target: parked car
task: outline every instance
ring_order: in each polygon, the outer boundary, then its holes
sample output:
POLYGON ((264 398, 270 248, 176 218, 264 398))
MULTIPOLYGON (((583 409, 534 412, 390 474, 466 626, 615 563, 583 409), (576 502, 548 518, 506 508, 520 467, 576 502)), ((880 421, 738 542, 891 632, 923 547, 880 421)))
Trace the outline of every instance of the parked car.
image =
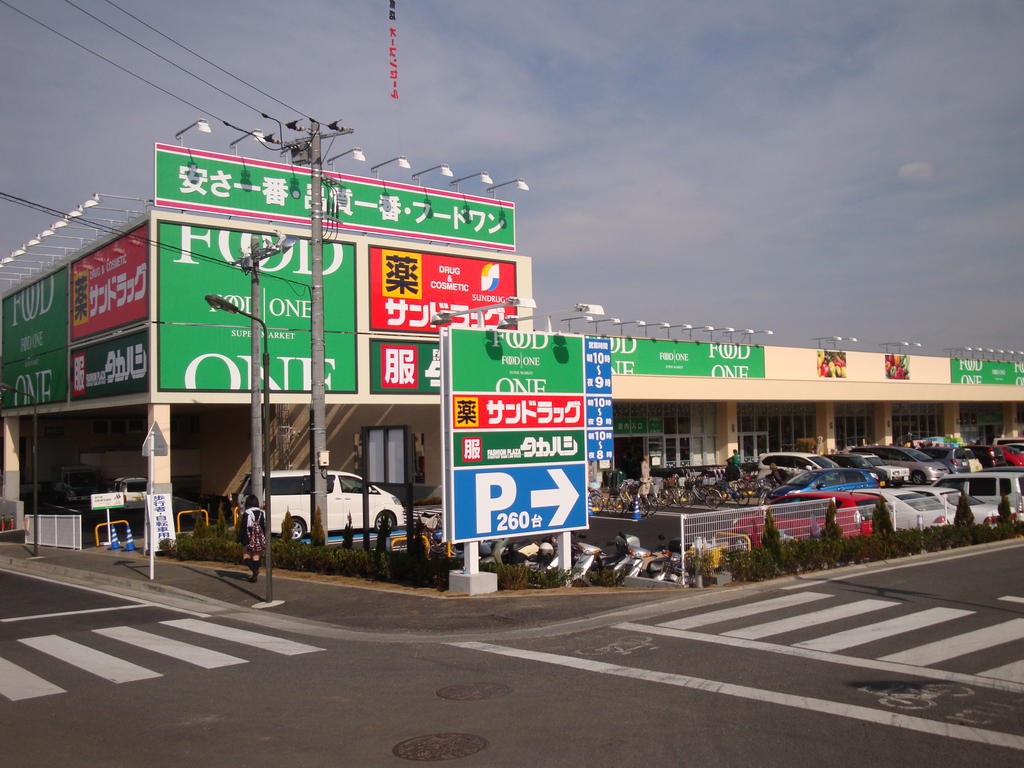
POLYGON ((950 473, 972 471, 970 460, 975 457, 969 448, 950 445, 921 446, 918 450, 933 459, 941 462, 950 473))
MULTIPOLYGON (((932 486, 909 486, 908 488, 919 493, 932 495, 942 503, 946 510, 946 515, 951 523, 954 519, 957 507, 962 494, 959 490, 955 488, 932 486)), ((977 523, 990 523, 998 518, 998 505, 967 494, 966 498, 977 523)))
POLYGON ((808 491, 854 491, 865 488, 876 488, 880 486, 878 480, 872 472, 862 469, 837 467, 832 469, 813 470, 801 473, 790 479, 787 483, 772 490, 768 497, 772 500, 793 493, 808 491))
POLYGON ((791 476, 803 471, 839 467, 837 463, 822 455, 806 452, 788 452, 782 451, 762 454, 757 463, 757 477, 762 478, 769 475, 773 464, 791 476))
POLYGON ((910 482, 917 484, 926 484, 932 482, 946 475, 948 471, 944 465, 916 449, 891 446, 872 445, 868 446, 857 446, 849 449, 854 452, 876 454, 886 463, 906 467, 910 472, 910 482))
POLYGON ((983 470, 979 472, 951 474, 932 484, 936 487, 954 488, 961 492, 997 505, 1004 495, 1008 496, 1012 511, 1018 513, 1024 512, 1024 467, 1016 468, 1007 468, 999 470, 983 470))
POLYGON ((880 458, 872 454, 867 454, 848 452, 840 452, 825 455, 840 466, 865 469, 874 473, 879 480, 879 486, 892 486, 901 485, 909 479, 909 472, 908 468, 885 464, 880 458))
POLYGON ((1024 436, 1007 436, 995 438, 993 442, 995 445, 1012 444, 1019 444, 1024 445, 1024 436))
MULTIPOLYGON (((813 491, 792 494, 772 501, 771 506, 774 522, 783 539, 807 538, 819 535, 824 529, 827 504, 821 503, 833 499, 836 504, 836 521, 844 536, 872 533, 871 514, 877 499, 860 493, 813 491), (819 502, 816 504, 806 504, 806 502, 819 502)), ((760 546, 763 533, 764 517, 759 513, 747 513, 736 519, 729 530, 731 534, 749 536, 753 546, 760 546)))
POLYGON ((124 494, 125 509, 142 508, 145 504, 145 499, 148 483, 147 478, 141 477, 120 477, 114 479, 111 484, 111 490, 115 492, 120 492, 124 494))
POLYGON ((924 493, 911 487, 898 489, 879 488, 875 489, 865 489, 862 493, 884 499, 888 505, 895 529, 913 529, 918 527, 918 516, 922 517, 921 522, 924 527, 938 526, 952 524, 956 506, 955 499, 951 507, 945 500, 934 494, 924 493))
POLYGON ((970 444, 968 446, 974 455, 980 462, 984 469, 991 469, 1006 466, 1007 463, 1001 451, 996 446, 990 445, 970 444))
MULTIPOLYGON (((292 524, 291 538, 300 539, 309 531, 312 521, 310 514, 310 486, 308 470, 274 470, 271 476, 271 503, 270 530, 279 533, 286 511, 291 514, 292 524)), ((350 519, 354 528, 361 528, 363 519, 362 497, 364 482, 358 475, 335 470, 326 470, 326 510, 322 520, 325 531, 340 531, 350 519)), ((374 529, 379 529, 385 518, 392 530, 405 525, 404 504, 394 495, 374 485, 369 485, 370 519, 374 529)), ((239 492, 240 499, 249 493, 249 478, 246 474, 239 492)))
POLYGON ((1015 444, 1004 444, 995 446, 996 450, 1001 453, 1007 466, 1024 466, 1024 446, 1019 446, 1015 444))

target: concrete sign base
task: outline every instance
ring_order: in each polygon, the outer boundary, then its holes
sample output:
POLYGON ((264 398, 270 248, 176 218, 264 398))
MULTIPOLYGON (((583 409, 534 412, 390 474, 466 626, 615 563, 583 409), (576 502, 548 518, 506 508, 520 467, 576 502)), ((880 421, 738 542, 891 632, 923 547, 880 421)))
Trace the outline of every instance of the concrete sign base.
POLYGON ((498 590, 496 573, 486 572, 480 572, 472 574, 467 574, 462 571, 449 571, 449 592, 474 595, 494 593, 498 590))

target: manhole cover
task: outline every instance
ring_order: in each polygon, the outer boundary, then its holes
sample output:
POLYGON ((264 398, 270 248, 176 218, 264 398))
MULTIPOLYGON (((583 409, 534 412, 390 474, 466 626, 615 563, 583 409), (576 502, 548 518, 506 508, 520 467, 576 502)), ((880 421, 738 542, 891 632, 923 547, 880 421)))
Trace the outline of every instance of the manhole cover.
POLYGON ((508 686, 496 683, 465 683, 446 687, 438 690, 436 695, 442 698, 458 701, 474 701, 498 698, 509 694, 511 690, 508 686))
POLYGON ((463 758, 478 752, 487 747, 487 741, 481 737, 472 734, 450 733, 440 733, 411 738, 398 744, 392 750, 394 755, 401 758, 420 761, 439 761, 463 758))

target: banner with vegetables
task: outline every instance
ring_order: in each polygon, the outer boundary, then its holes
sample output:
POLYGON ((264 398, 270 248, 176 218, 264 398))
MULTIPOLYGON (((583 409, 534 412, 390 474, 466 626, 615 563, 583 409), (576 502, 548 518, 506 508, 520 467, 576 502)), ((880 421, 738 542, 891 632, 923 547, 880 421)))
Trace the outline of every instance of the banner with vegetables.
POLYGON ((847 358, 845 351, 835 351, 817 350, 817 372, 819 378, 846 378, 847 374, 846 370, 847 358))
POLYGON ((909 365, 909 356, 898 354, 886 354, 884 362, 886 378, 892 380, 910 380, 909 365))

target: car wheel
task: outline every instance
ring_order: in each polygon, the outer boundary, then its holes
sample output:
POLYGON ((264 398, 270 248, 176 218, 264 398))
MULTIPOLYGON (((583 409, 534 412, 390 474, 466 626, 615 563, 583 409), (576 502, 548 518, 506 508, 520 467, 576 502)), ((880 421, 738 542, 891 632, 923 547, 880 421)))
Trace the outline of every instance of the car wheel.
POLYGON ((288 533, 288 538, 291 540, 300 540, 306 535, 307 529, 305 521, 301 518, 294 516, 291 519, 291 529, 288 533))
POLYGON ((379 531, 386 519, 389 531, 394 531, 397 527, 397 517, 392 511, 382 511, 375 517, 374 528, 379 531))
POLYGON ((910 476, 910 480, 912 484, 921 485, 927 484, 927 479, 924 473, 920 469, 912 472, 910 476))

